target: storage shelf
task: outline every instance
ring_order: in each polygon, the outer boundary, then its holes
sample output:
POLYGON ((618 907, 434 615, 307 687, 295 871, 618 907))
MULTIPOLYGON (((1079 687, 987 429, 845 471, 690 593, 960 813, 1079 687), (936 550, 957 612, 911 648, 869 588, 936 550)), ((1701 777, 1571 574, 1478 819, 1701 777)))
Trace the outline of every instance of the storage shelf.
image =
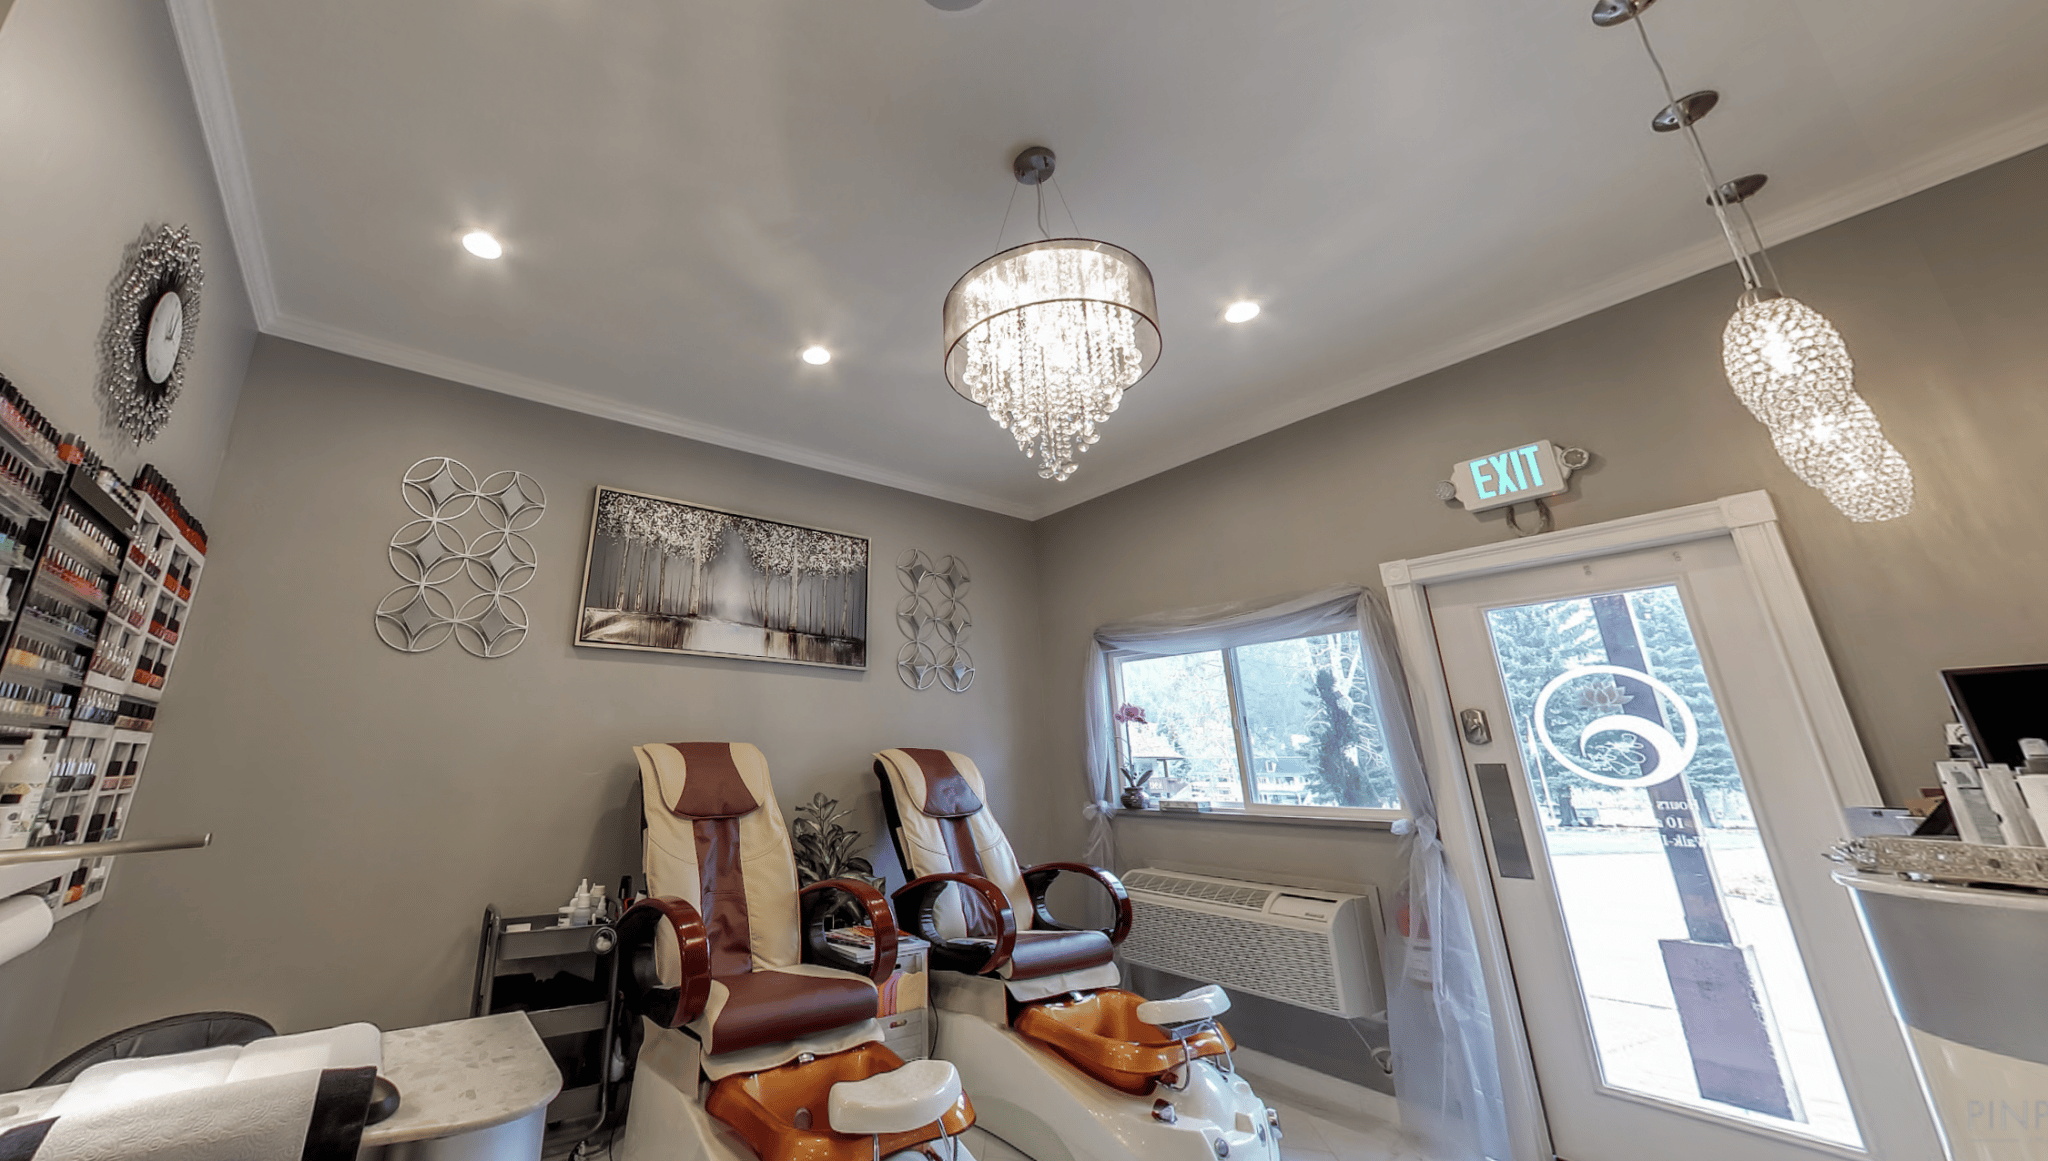
POLYGON ((602 1085, 593 1084, 562 1090, 548 1106, 545 1121, 550 1124, 583 1119, 598 1115, 601 1108, 602 1085))
POLYGON ((120 559, 110 554, 102 547, 72 532, 60 522, 52 528, 51 541, 57 547, 86 564, 99 569, 110 576, 118 576, 120 569, 120 559))
POLYGON ((70 492, 83 501, 118 535, 125 539, 132 536, 137 525, 138 516, 124 508, 119 501, 82 470, 72 472, 68 475, 70 492))
MULTIPOLYGON (((162 691, 131 679, 144 654, 168 664, 176 644, 148 631, 153 610, 163 608, 165 618, 185 619, 190 601, 164 584, 165 573, 175 565, 196 589, 202 559, 155 502, 144 495, 132 512, 97 478, 103 469, 59 463, 18 446, 17 434, 0 430, 0 444, 62 476, 37 475, 33 494, 0 477, 0 513, 36 525, 21 536, 21 552, 0 552, 0 577, 17 576, 14 626, 0 619, 0 680, 23 685, 31 699, 48 689, 76 695, 66 713, 46 715, 0 710, 0 740, 16 739, 32 729, 52 738, 51 756, 81 784, 47 795, 39 825, 71 826, 45 857, 63 861, 38 864, 58 876, 54 912, 59 921, 103 902, 115 856, 156 846, 126 841, 136 786, 154 748, 153 717, 82 722, 71 713, 114 714, 119 703, 138 713, 153 714, 162 691), (56 644, 64 658, 89 651, 111 675, 84 665, 76 672, 59 673, 4 661, 17 641, 28 654, 56 644), (110 580, 118 587, 106 595, 75 586, 54 566, 57 553, 87 582, 110 580), (152 567, 134 559, 137 550, 158 547, 163 550, 152 567), (137 605, 134 621, 109 607, 126 602, 137 605), (58 611, 53 615, 27 607, 30 600, 58 611), (155 521, 146 531, 141 517, 155 521)), ((0 867, 23 853, 3 852, 0 867)))
POLYGON ((10 479, 0 477, 0 512, 13 516, 26 524, 47 520, 50 515, 49 509, 37 501, 33 495, 10 479))
POLYGON ((512 919, 507 920, 508 925, 525 922, 533 924, 532 930, 523 931, 506 931, 500 938, 497 955, 500 963, 560 956, 595 953, 594 937, 605 928, 599 925, 572 927, 551 926, 558 920, 556 914, 512 919))
POLYGON ((149 492, 141 492, 140 497, 143 507, 142 513, 144 517, 156 523, 160 530, 171 538, 177 547, 203 564, 207 554, 187 538, 177 524, 149 492))
POLYGON ((537 1034, 544 1039, 552 1037, 602 1030, 608 1017, 609 1005, 604 1000, 590 1003, 551 1009, 528 1011, 527 1015, 537 1034))
POLYGON ((65 464, 53 449, 46 450, 38 440, 33 439, 14 428, 4 417, 0 415, 0 445, 6 446, 31 463, 47 471, 63 470, 65 464))
POLYGON ((107 605, 105 597, 97 594, 90 595, 85 591, 75 587, 48 571, 38 571, 34 584, 35 590, 97 613, 105 613, 107 605))
POLYGON ((52 717, 32 716, 0 708, 0 729, 35 730, 62 729, 69 721, 68 712, 52 717))
POLYGON ((82 682, 85 686, 122 696, 126 696, 129 692, 132 682, 89 670, 82 676, 82 682))
POLYGON ((37 639, 61 644, 91 647, 97 643, 97 637, 78 631, 35 610, 24 608, 16 619, 20 630, 37 639))
POLYGON ((82 676, 74 676, 65 671, 28 666, 9 660, 0 665, 0 680, 37 683, 47 688, 80 688, 84 683, 82 676))

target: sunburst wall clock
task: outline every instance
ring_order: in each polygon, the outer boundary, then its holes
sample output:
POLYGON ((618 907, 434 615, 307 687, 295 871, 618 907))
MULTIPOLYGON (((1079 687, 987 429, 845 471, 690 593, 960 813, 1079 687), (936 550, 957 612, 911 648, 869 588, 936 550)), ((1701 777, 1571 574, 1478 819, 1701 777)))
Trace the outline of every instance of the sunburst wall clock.
POLYGON ((179 395, 196 336, 203 279, 199 245, 188 227, 147 226, 127 254, 110 292, 109 314, 101 337, 101 398, 107 423, 138 445, 152 441, 167 423, 179 395))

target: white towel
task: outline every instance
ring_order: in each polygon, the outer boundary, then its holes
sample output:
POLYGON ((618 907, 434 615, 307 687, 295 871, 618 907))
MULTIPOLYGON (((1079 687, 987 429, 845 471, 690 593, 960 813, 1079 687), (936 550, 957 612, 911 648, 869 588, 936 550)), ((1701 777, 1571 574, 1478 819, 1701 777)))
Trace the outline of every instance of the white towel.
POLYGON ((169 1056, 111 1061, 86 1069, 54 1105, 48 1118, 0 1135, 0 1157, 60 1161, 346 1161, 356 1154, 375 1071, 381 1062, 381 1033, 370 1024, 354 1024, 315 1032, 169 1056))

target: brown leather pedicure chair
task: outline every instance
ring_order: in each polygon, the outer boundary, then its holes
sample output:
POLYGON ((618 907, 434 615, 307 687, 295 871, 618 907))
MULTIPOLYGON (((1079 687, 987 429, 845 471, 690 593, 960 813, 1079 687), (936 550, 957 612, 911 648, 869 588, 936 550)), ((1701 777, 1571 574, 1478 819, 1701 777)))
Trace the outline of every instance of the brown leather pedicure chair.
POLYGON ((790 841, 760 750, 746 743, 665 743, 636 747, 642 775, 645 868, 649 897, 630 908, 618 924, 626 1000, 645 1020, 622 1156, 632 1161, 865 1161, 880 1157, 972 1160, 956 1137, 976 1119, 953 1065, 937 1060, 906 1063, 880 1042, 877 986, 896 966, 896 928, 883 895, 864 881, 834 880, 798 890, 790 841), (848 960, 824 939, 824 907, 841 891, 862 902, 877 937, 873 964, 848 960))
POLYGON ((1032 1156, 1137 1157, 1167 1161, 1210 1161, 1222 1157, 1279 1158, 1279 1121, 1230 1065, 1231 1040, 1214 1018, 1229 1006, 1222 989, 1207 986, 1173 999, 1150 1001, 1121 987, 1115 951, 1133 926, 1132 907, 1120 881, 1106 869, 1060 861, 1023 869, 986 803, 987 789, 973 761, 961 752, 905 747, 876 753, 874 766, 893 840, 910 882, 893 895, 901 925, 932 944, 934 1016, 939 1024, 937 1055, 955 1063, 985 1129, 1032 1156), (1115 918, 1104 930, 1068 926, 1053 917, 1045 896, 1061 873, 1087 877, 1104 892, 1115 918))

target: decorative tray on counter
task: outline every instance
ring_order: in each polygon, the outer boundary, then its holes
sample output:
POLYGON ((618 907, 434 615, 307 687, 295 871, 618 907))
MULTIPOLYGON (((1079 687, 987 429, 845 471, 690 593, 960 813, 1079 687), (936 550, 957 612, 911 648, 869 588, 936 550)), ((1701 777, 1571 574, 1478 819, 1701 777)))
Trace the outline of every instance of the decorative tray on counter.
POLYGON ((1949 839, 1926 839, 1898 836, 1866 836, 1839 844, 1828 852, 1828 858, 1866 872, 1899 874, 1917 880, 1953 883, 1988 883, 2048 890, 2048 848, 1980 845, 1949 839))

